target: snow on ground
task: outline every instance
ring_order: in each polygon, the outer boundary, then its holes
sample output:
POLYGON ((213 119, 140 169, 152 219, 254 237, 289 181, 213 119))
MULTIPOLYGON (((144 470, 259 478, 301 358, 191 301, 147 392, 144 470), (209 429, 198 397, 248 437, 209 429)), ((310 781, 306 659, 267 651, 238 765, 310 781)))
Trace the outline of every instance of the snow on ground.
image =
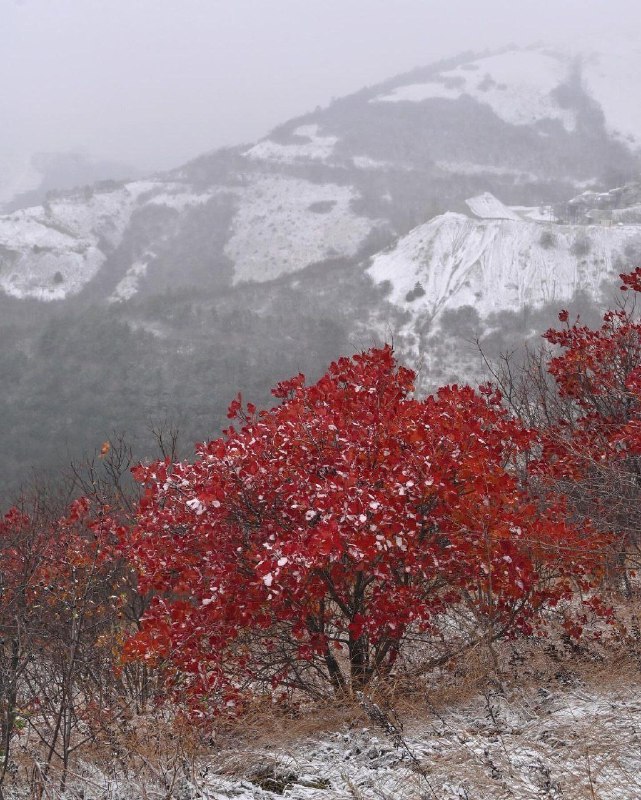
POLYGON ((149 199, 148 204, 164 206, 175 210, 181 212, 188 208, 205 204, 214 196, 215 192, 209 192, 201 194, 191 193, 179 190, 175 191, 160 192, 149 199))
POLYGON ((389 282, 391 289, 389 300, 413 315, 409 327, 416 326, 419 318, 434 320, 445 309, 473 306, 482 317, 494 312, 569 300, 581 288, 598 298, 602 281, 618 273, 615 263, 627 246, 641 244, 641 227, 633 225, 620 225, 611 227, 546 224, 525 220, 474 220, 462 214, 448 213, 415 228, 392 249, 377 255, 367 271, 376 283, 389 282))
POLYGON ((551 93, 568 78, 569 65, 566 59, 541 49, 512 50, 499 54, 481 58, 452 70, 444 71, 430 81, 399 86, 387 95, 379 95, 369 102, 421 102, 432 98, 456 99, 466 94, 490 106, 497 116, 511 124, 518 125, 529 124, 548 119, 559 120, 568 131, 573 131, 577 122, 574 112, 559 105, 551 93))
POLYGON ((303 268, 309 264, 329 258, 354 255, 366 236, 376 224, 373 220, 356 215, 349 206, 356 197, 355 192, 349 187, 332 184, 319 184, 292 178, 263 175, 255 178, 242 196, 233 224, 232 235, 225 248, 225 252, 234 263, 234 281, 254 280, 265 281, 303 268))
POLYGON ((274 141, 268 138, 263 140, 244 153, 246 157, 255 160, 289 164, 294 164, 302 160, 327 161, 332 155, 339 137, 322 135, 317 124, 299 126, 293 131, 293 135, 300 141, 285 144, 274 141))
MULTIPOLYGON (((109 303, 118 302, 122 302, 131 299, 138 291, 140 278, 146 276, 148 265, 148 261, 141 260, 133 263, 124 276, 117 284, 112 294, 108 299, 109 303)), ((147 252, 145 256, 148 260, 153 255, 147 252)))
POLYGON ((67 799, 90 796, 99 800, 162 796, 170 800, 267 800, 281 796, 294 800, 487 800, 532 800, 539 798, 574 800, 637 800, 641 795, 641 705, 635 685, 595 688, 574 680, 571 685, 504 690, 494 689, 444 708, 425 705, 424 711, 405 723, 405 731, 392 716, 387 731, 373 722, 365 727, 347 727, 304 739, 266 745, 270 731, 257 731, 261 744, 235 743, 191 764, 185 758, 164 776, 158 772, 141 786, 134 773, 126 780, 116 770, 107 775, 91 765, 80 765, 73 774, 67 799))
MULTIPOLYGON (((641 794, 641 705, 630 691, 596 691, 579 688, 563 693, 544 690, 514 693, 507 697, 497 692, 465 705, 456 706, 409 725, 402 744, 373 727, 333 733, 323 741, 311 741, 292 751, 255 753, 254 762, 271 764, 274 773, 298 778, 285 792, 291 800, 317 800, 334 798, 395 799, 431 797, 441 800, 489 800, 508 797, 517 799, 598 797, 602 800, 637 799, 641 794)), ((258 789, 246 780, 226 785, 212 797, 223 798, 234 796, 241 800, 274 795, 258 789)), ((245 759, 251 770, 252 757, 245 759)))
MULTIPOLYGON (((400 165, 388 161, 384 161, 373 159, 367 156, 355 156, 351 159, 353 164, 357 169, 370 170, 386 170, 391 169, 398 170, 400 165)), ((407 169, 411 169, 411 167, 406 167, 407 169)))
POLYGON ((478 217, 482 219, 502 219, 519 220, 520 216, 513 210, 509 208, 489 192, 484 192, 483 194, 467 199, 466 203, 471 211, 478 217))

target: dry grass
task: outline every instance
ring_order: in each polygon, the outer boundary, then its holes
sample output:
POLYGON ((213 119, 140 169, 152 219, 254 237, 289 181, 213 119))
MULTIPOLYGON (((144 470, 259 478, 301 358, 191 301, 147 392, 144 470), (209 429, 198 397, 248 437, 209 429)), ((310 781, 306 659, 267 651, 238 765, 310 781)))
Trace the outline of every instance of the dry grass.
MULTIPOLYGON (((367 701, 381 711, 380 718, 358 698, 345 697, 312 703, 300 697, 298 704, 276 705, 265 699, 256 701, 241 719, 219 719, 208 731, 198 730, 185 721, 157 711, 129 719, 102 732, 76 752, 69 778, 77 798, 83 786, 97 800, 113 797, 104 788, 109 775, 128 785, 128 796, 169 799, 179 796, 185 786, 200 786, 210 779, 253 781, 258 787, 287 786, 288 770, 333 769, 332 786, 340 781, 342 795, 321 786, 326 776, 319 773, 318 797, 435 797, 504 798, 555 797, 609 800, 605 787, 614 781, 627 788, 614 798, 641 798, 635 768, 641 769, 641 736, 633 707, 621 703, 621 698, 636 697, 641 673, 641 640, 632 629, 641 604, 634 600, 621 610, 631 632, 624 641, 614 633, 602 641, 589 638, 575 645, 558 632, 546 639, 496 644, 491 652, 483 645, 422 678, 401 670, 394 680, 370 687, 367 701), (381 758, 391 765, 374 794, 357 777, 371 767, 347 765, 337 779, 333 761, 342 756, 341 736, 355 740, 362 751, 371 740, 380 742, 381 758), (322 742, 330 743, 326 768, 310 756, 322 742)), ((55 764, 45 792, 38 792, 38 764, 42 762, 42 749, 32 735, 24 734, 16 741, 14 787, 21 797, 60 797, 56 787, 60 773, 55 764)))

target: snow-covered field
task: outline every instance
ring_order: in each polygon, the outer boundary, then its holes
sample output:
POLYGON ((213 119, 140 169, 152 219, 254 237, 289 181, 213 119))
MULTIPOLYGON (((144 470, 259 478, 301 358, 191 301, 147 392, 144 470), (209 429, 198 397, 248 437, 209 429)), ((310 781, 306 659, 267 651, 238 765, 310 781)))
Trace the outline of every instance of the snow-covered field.
MULTIPOLYGON (((294 800, 529 800, 540 798, 575 800, 637 800, 641 795, 641 707, 637 684, 628 680, 587 683, 561 670, 551 685, 501 689, 498 684, 452 704, 432 703, 428 694, 421 699, 422 707, 402 721, 394 713, 369 705, 370 713, 310 735, 283 734, 283 720, 270 731, 268 721, 235 737, 228 734, 213 737, 211 752, 194 755, 174 744, 152 762, 150 755, 130 761, 130 774, 123 774, 123 755, 111 767, 79 760, 72 769, 67 791, 61 796, 52 785, 46 796, 52 799, 128 800, 139 797, 172 800, 269 800, 280 796, 294 800)), ((9 799, 29 796, 17 786, 4 794, 9 799)))

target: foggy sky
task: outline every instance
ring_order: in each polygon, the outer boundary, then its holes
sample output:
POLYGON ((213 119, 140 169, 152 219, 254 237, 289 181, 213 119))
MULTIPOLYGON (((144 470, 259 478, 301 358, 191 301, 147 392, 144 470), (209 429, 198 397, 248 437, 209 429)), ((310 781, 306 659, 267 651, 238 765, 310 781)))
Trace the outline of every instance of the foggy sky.
POLYGON ((97 156, 124 161, 146 170, 169 168, 216 147, 255 140, 286 119, 398 73, 465 50, 481 50, 515 43, 591 41, 633 36, 641 26, 641 7, 637 0, 0 0, 0 157, 81 148, 97 156))

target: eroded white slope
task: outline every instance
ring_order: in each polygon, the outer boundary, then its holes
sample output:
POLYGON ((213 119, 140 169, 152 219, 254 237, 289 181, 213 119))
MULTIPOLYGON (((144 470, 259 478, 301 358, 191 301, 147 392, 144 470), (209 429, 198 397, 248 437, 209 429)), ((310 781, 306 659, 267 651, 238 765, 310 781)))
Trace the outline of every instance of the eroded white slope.
POLYGON ((597 297, 603 281, 616 274, 616 257, 623 257, 627 246, 641 246, 641 227, 636 225, 618 225, 610 227, 557 225, 525 220, 475 220, 461 214, 448 213, 414 229, 391 250, 375 257, 367 272, 376 283, 390 282, 390 301, 409 313, 412 321, 407 326, 419 329, 427 322, 434 324, 443 310, 473 306, 483 318, 494 312, 568 301, 580 288, 597 297))

